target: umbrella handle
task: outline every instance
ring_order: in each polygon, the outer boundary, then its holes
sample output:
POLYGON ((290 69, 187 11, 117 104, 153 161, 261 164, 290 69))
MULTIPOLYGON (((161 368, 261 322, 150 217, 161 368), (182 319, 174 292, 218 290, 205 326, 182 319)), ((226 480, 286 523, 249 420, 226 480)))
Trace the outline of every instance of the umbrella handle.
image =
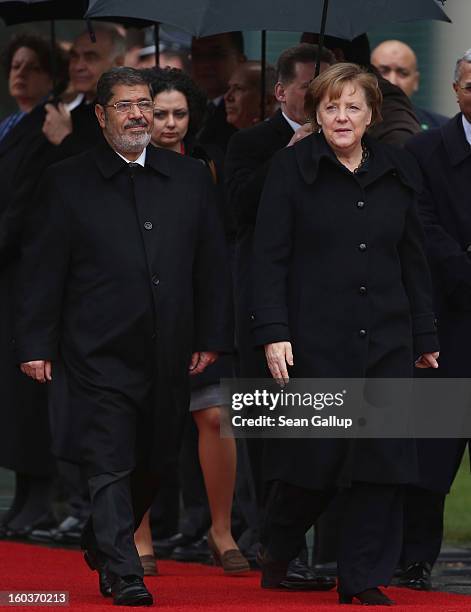
POLYGON ((322 16, 321 24, 321 28, 319 36, 318 51, 318 55, 316 64, 315 77, 317 77, 320 72, 321 56, 324 46, 324 40, 325 36, 326 24, 328 12, 329 0, 324 0, 322 16))
POLYGON ((267 34, 266 30, 262 30, 261 33, 261 91, 260 116, 260 120, 263 121, 265 120, 265 115, 266 107, 265 103, 266 93, 266 68, 267 60, 266 62, 267 48, 267 34))

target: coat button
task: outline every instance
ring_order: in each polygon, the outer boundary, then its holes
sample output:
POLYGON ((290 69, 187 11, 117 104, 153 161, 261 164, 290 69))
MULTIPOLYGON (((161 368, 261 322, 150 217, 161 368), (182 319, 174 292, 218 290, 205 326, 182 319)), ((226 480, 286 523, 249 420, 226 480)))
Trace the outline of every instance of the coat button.
POLYGON ((158 277, 155 275, 153 275, 152 278, 152 282, 155 286, 159 285, 160 281, 158 277))
POLYGON ((152 230, 153 226, 152 222, 148 221, 147 220, 144 224, 144 228, 147 230, 152 230))
POLYGON ((362 338, 366 337, 367 333, 368 332, 364 329, 361 329, 359 332, 359 336, 362 338))
POLYGON ((364 208, 365 204, 365 202, 363 201, 358 201, 356 205, 359 209, 360 209, 364 208))
POLYGON ((359 294, 364 296, 365 295, 367 294, 367 288, 364 286, 360 286, 359 290, 359 294))
POLYGON ((467 246, 466 251, 469 253, 471 253, 471 244, 467 246))
POLYGON ((367 249, 367 244, 365 243, 360 243, 358 247, 360 251, 366 251, 367 249))
POLYGON ((250 316, 250 320, 253 321, 255 320, 255 314, 251 314, 250 316))

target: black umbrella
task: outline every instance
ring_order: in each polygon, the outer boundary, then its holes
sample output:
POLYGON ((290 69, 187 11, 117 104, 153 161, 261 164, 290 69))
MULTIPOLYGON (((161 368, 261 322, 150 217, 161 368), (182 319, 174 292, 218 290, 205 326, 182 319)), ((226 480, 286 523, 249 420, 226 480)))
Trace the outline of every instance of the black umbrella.
POLYGON ((330 35, 350 40, 371 29, 385 23, 413 21, 427 19, 451 21, 435 0, 330 0, 329 9, 327 13, 328 0, 237 0, 146 0, 90 0, 89 7, 86 16, 90 18, 113 18, 118 17, 139 18, 174 26, 199 37, 236 30, 259 30, 324 32, 330 35), (325 14, 325 28, 321 28, 323 11, 325 14))
MULTIPOLYGON (((56 72, 55 68, 56 60, 55 55, 53 51, 56 45, 55 24, 55 20, 82 20, 89 5, 89 0, 0 0, 0 18, 4 21, 7 26, 40 21, 50 21, 51 58, 52 64, 53 82, 53 90, 56 91, 56 72)), ((150 22, 136 18, 119 18, 114 20, 126 26, 147 27, 150 22)), ((91 39, 94 40, 94 35, 91 23, 87 20, 91 39)))
POLYGON ((0 16, 7 25, 14 25, 22 23, 39 21, 52 20, 82 19, 87 9, 89 2, 87 0, 0 0, 0 16))

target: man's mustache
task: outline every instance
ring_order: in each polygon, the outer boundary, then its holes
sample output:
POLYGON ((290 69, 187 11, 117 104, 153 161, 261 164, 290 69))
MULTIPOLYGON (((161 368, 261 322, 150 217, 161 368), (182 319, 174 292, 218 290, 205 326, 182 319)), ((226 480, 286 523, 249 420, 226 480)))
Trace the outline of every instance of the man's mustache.
POLYGON ((148 127, 148 123, 143 119, 131 119, 124 125, 124 129, 126 129, 136 127, 142 127, 146 128, 148 127))

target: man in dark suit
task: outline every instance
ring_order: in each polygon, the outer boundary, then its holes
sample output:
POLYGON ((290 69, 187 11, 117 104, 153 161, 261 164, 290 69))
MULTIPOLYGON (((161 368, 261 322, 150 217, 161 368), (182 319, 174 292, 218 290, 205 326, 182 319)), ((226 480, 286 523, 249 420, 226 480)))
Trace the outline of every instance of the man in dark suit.
MULTIPOLYGON (((453 86, 460 112, 442 127, 422 133, 409 141, 406 146, 419 162, 424 180, 424 189, 419 202, 419 208, 424 224, 428 254, 435 283, 436 308, 439 318, 439 337, 442 350, 440 360, 440 378, 470 378, 471 370, 466 351, 471 339, 471 219, 470 210, 471 174, 471 48, 457 61, 453 86)), ((410 487, 406 497, 402 564, 405 570, 401 580, 402 586, 428 591, 431 587, 431 569, 439 554, 443 531, 443 516, 445 497, 450 488, 460 464, 467 441, 458 439, 419 440, 420 486, 410 487)))
POLYGON ((153 126, 153 103, 150 88, 138 70, 119 67, 102 75, 98 84, 95 111, 105 139, 92 150, 59 163, 47 170, 38 193, 38 214, 29 237, 25 238, 19 288, 17 352, 23 373, 40 382, 50 381, 51 410, 62 435, 54 440, 56 454, 86 464, 93 515, 82 536, 88 566, 99 571, 102 595, 112 595, 116 605, 149 605, 153 601, 142 580, 143 569, 132 537, 154 495, 158 479, 177 451, 182 419, 189 406, 188 372, 198 374, 217 358, 218 352, 232 350, 229 274, 223 232, 218 215, 212 182, 204 166, 192 159, 148 146, 153 126))
MULTIPOLYGON (((371 55, 371 62, 383 77, 393 84, 401 88, 408 97, 412 97, 419 89, 419 83, 420 75, 417 65, 417 58, 412 48, 400 41, 396 40, 386 40, 377 46, 373 51, 371 55)), ((426 130, 440 127, 448 121, 448 117, 441 115, 430 110, 413 105, 414 111, 419 121, 422 130, 426 130)))
POLYGON ((201 38, 194 38, 192 42, 192 77, 198 85, 208 96, 208 110, 203 126, 198 135, 198 139, 202 144, 211 145, 217 145, 224 155, 230 138, 237 130, 227 122, 225 108, 224 95, 229 87, 229 80, 239 64, 245 62, 243 32, 236 31, 201 38))
POLYGON ((61 102, 57 105, 47 103, 45 107, 46 114, 42 129, 46 142, 50 145, 46 150, 47 155, 54 161, 80 153, 85 149, 91 147, 96 142, 99 129, 95 120, 93 103, 95 98, 98 79, 106 71, 115 66, 120 66, 124 64, 126 45, 124 38, 113 25, 98 24, 94 26, 95 41, 91 40, 88 31, 81 33, 74 41, 70 52, 69 71, 70 85, 78 97, 68 105, 61 102))
MULTIPOLYGON (((235 278, 236 338, 239 356, 239 372, 241 377, 252 378, 263 378, 268 376, 264 350, 254 349, 249 320, 250 297, 249 293, 252 240, 258 207, 264 183, 272 157, 279 150, 294 143, 305 134, 304 96, 309 83, 314 76, 317 57, 317 46, 304 43, 284 51, 278 59, 275 92, 280 108, 273 117, 250 128, 237 132, 230 141, 226 158, 226 171, 227 203, 234 213, 237 221, 237 237, 235 259, 235 278)), ((252 533, 247 537, 248 543, 258 542, 258 521, 252 517, 258 517, 262 494, 261 469, 262 440, 246 440, 246 452, 239 452, 239 461, 245 461, 243 478, 249 481, 248 489, 254 492, 256 499, 248 499, 245 504, 245 515, 250 517, 249 524, 252 533)), ((302 560, 297 559, 291 563, 288 575, 290 588, 309 586, 314 589, 334 587, 334 583, 324 578, 314 576, 302 560)), ((326 49, 321 58, 321 70, 335 62, 332 54, 326 49)))

